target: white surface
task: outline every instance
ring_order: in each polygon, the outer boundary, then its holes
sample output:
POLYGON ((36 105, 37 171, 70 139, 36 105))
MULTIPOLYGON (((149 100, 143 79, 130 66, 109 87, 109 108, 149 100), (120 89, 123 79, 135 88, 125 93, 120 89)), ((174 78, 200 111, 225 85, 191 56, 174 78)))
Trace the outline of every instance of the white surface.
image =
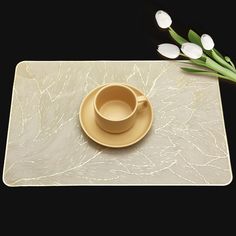
POLYGON ((188 75, 181 72, 179 62, 161 61, 115 61, 111 62, 95 61, 81 62, 77 61, 65 62, 56 61, 48 62, 22 62, 17 66, 13 90, 10 120, 3 176, 4 182, 10 186, 90 185, 114 185, 118 184, 128 185, 226 185, 232 180, 232 176, 219 92, 218 80, 214 78, 188 75), (92 89, 101 84, 115 81, 129 83, 143 91, 149 98, 153 106, 154 112, 154 120, 152 128, 146 137, 138 143, 128 148, 120 149, 112 149, 101 146, 88 139, 81 130, 78 117, 80 104, 84 96, 92 89))

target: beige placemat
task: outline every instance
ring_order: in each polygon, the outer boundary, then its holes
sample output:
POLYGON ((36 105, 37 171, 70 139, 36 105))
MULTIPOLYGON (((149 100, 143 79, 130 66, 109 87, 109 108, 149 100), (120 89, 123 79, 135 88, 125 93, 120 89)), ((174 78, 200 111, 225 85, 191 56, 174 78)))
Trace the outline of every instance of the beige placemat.
POLYGON ((182 72, 178 61, 52 61, 24 61, 17 65, 14 82, 7 143, 3 175, 4 183, 10 186, 94 185, 225 185, 230 183, 232 179, 232 174, 222 111, 218 80, 214 78, 189 75, 182 72), (143 91, 149 98, 153 106, 154 114, 154 120, 152 128, 147 136, 141 141, 135 145, 124 149, 112 149, 101 146, 90 140, 81 130, 78 117, 79 107, 84 96, 92 89, 103 83, 114 82, 127 82, 143 91))

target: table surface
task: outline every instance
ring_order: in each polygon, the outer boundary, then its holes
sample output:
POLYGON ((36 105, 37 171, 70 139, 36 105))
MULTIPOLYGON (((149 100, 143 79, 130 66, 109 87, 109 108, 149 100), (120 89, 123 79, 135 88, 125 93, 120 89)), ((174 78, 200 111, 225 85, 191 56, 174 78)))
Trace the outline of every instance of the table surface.
POLYGON ((4 183, 9 186, 51 186, 82 185, 228 185, 232 179, 232 173, 225 129, 218 81, 217 79, 203 76, 196 76, 184 73, 180 69, 181 62, 177 61, 23 61, 17 65, 14 82, 3 176, 4 183), (110 82, 123 82, 128 83, 143 91, 152 103, 154 114, 154 119, 152 127, 147 136, 141 141, 134 145, 127 148, 115 149, 104 147, 90 140, 81 129, 78 118, 81 101, 90 91, 99 85, 110 82))

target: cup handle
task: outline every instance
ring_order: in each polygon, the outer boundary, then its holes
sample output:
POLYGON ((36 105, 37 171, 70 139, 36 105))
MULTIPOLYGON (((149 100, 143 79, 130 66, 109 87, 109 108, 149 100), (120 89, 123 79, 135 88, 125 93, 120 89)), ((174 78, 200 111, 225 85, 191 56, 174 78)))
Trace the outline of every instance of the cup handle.
POLYGON ((147 107, 147 98, 146 97, 142 95, 143 96, 137 96, 138 108, 138 110, 141 110, 147 107))

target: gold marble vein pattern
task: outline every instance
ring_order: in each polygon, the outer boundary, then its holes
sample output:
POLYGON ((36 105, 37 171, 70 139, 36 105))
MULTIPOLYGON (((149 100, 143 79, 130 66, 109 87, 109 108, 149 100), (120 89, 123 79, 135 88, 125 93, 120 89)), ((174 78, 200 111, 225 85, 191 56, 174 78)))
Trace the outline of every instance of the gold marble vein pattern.
POLYGON ((100 185, 228 185, 232 179, 232 174, 223 117, 218 80, 214 78, 184 74, 180 69, 180 61, 23 61, 18 64, 16 68, 13 90, 8 134, 3 174, 3 180, 6 185, 11 186, 100 185), (110 82, 124 82, 135 86, 146 94, 152 103, 154 114, 154 121, 151 129, 145 138, 133 146, 121 149, 114 149, 101 146, 88 138, 81 129, 79 121, 79 110, 82 99, 93 89, 99 85, 110 82))

